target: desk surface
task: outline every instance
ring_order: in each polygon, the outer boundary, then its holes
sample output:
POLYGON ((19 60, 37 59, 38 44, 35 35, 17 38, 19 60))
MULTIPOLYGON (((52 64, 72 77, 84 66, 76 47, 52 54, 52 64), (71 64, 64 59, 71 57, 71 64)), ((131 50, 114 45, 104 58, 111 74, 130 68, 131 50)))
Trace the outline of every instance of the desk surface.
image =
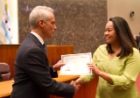
POLYGON ((0 82, 0 98, 6 97, 11 95, 12 89, 12 85, 14 81, 12 80, 8 81, 6 81, 0 82))
MULTIPOLYGON (((10 81, 6 81, 0 82, 0 98, 6 97, 11 95, 12 90, 12 86, 14 82, 13 80, 8 80, 10 81)), ((66 82, 70 81, 79 77, 79 75, 58 75, 58 78, 52 78, 59 82, 66 82)))

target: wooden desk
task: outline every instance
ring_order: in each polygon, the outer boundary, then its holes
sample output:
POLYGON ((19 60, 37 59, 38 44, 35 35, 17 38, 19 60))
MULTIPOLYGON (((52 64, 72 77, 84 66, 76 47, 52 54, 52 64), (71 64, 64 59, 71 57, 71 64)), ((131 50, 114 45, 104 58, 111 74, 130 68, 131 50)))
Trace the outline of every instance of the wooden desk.
MULTIPOLYGON (((98 77, 95 77, 91 82, 83 84, 82 85, 79 90, 74 96, 73 98, 95 98, 96 89, 98 80, 98 77)), ((13 80, 8 80, 10 81, 6 81, 0 82, 0 98, 2 98, 10 96, 12 91, 13 80)), ((59 75, 58 78, 54 78, 55 80, 59 82, 63 82, 67 83, 71 81, 72 80, 74 80, 78 78, 80 76, 74 75, 76 76, 72 75, 66 75, 68 76, 61 75, 63 76, 59 75)), ((50 98, 62 98, 64 97, 60 97, 53 95, 51 95, 50 98)))
MULTIPOLYGON (((0 82, 0 98, 6 97, 11 95, 12 90, 12 86, 14 82, 14 80, 8 80, 10 81, 6 81, 0 82)), ((78 78, 80 76, 76 75, 67 75, 69 76, 63 75, 58 75, 58 78, 52 78, 59 82, 66 82, 66 83, 70 81, 78 78)))
POLYGON ((0 98, 6 97, 11 95, 12 89, 13 80, 9 80, 11 81, 6 81, 0 82, 0 98))

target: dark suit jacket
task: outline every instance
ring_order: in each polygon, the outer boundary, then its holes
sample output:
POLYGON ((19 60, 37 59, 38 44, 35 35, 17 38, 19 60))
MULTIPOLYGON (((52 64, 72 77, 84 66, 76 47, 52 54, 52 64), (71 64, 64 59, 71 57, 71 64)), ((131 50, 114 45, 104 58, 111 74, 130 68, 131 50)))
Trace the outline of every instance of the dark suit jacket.
POLYGON ((58 82, 52 79, 52 77, 58 76, 56 72, 53 72, 52 67, 49 67, 49 62, 43 46, 39 41, 33 34, 29 33, 29 34, 26 38, 22 44, 19 48, 16 59, 15 64, 15 74, 14 78, 15 82, 13 85, 13 90, 11 96, 11 98, 49 98, 49 94, 53 94, 58 96, 69 97, 73 97, 75 90, 74 86, 64 83, 58 82))

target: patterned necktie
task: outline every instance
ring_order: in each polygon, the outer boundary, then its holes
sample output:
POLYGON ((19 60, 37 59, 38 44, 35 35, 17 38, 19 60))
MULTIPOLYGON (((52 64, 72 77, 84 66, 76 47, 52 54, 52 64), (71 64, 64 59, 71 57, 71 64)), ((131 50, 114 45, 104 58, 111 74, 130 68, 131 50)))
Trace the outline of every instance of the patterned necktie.
POLYGON ((44 49, 46 53, 46 44, 45 43, 43 44, 44 48, 44 49))

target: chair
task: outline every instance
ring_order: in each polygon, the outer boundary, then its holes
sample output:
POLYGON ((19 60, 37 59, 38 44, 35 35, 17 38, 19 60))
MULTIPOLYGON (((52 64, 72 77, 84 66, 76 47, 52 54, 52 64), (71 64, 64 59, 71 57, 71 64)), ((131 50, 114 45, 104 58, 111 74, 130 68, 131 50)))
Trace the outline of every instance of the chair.
POLYGON ((140 73, 136 81, 136 83, 139 94, 140 94, 140 73))
POLYGON ((0 63, 0 71, 3 81, 10 80, 11 78, 11 73, 10 66, 6 63, 0 63))
POLYGON ((60 59, 61 61, 60 57, 59 59, 55 59, 53 63, 55 65, 60 59))

